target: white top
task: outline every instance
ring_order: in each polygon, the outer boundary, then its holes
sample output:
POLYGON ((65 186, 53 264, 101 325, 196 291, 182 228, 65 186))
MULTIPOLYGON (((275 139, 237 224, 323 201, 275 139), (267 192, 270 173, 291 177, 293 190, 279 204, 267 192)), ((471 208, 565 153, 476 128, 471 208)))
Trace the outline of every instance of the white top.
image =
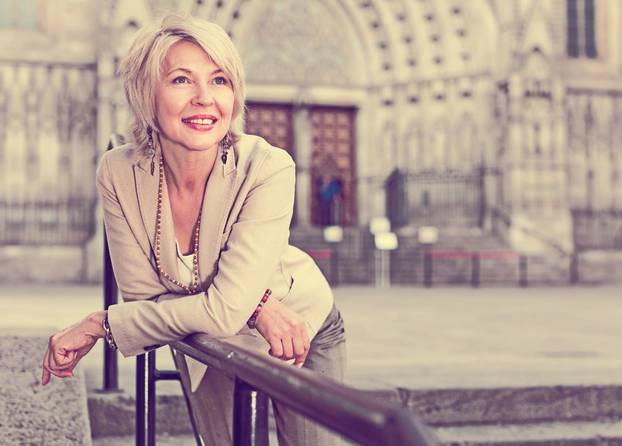
POLYGON ((180 249, 179 244, 176 240, 176 244, 178 263, 178 267, 182 282, 186 282, 189 286, 192 285, 193 259, 194 254, 183 255, 180 249))

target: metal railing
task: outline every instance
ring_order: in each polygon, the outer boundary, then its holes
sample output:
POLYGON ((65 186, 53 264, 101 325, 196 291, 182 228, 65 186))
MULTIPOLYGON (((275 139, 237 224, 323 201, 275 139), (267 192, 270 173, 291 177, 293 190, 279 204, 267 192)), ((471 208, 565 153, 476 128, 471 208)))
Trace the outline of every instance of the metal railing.
POLYGON ((234 445, 268 445, 268 432, 266 395, 286 405, 296 412, 349 439, 363 445, 408 445, 429 446, 438 444, 435 438, 422 422, 405 408, 373 398, 364 392, 344 385, 308 370, 298 368, 227 343, 203 334, 194 334, 182 341, 170 343, 173 348, 205 364, 236 375, 234 407, 234 445))
MULTIPOLYGON (((272 398, 289 407, 296 412, 349 439, 363 445, 435 446, 439 444, 432 433, 417 417, 404 407, 376 399, 362 391, 348 387, 328 378, 307 370, 295 368, 280 361, 232 345, 204 334, 194 334, 180 341, 170 343, 171 347, 203 363, 235 375, 233 426, 233 446, 267 446, 269 442, 268 413, 268 398, 272 398)), ((180 380, 179 372, 158 370, 156 366, 156 350, 136 357, 136 446, 156 446, 156 382, 163 380, 180 380)), ((104 309, 116 303, 118 293, 104 229, 104 309)), ((116 351, 104 346, 104 391, 118 391, 118 372, 116 351)), ((186 391, 182 386, 197 445, 201 444, 186 391)), ((115 136, 110 142, 108 150, 123 141, 115 136)))

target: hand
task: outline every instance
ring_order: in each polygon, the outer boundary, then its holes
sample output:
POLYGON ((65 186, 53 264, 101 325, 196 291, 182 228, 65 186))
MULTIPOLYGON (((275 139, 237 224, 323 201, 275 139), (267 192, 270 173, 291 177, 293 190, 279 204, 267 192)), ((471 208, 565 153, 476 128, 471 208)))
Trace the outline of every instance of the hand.
POLYGON ((105 332, 102 326, 102 321, 106 314, 105 310, 90 315, 82 321, 55 334, 49 338, 48 346, 43 359, 43 366, 41 382, 42 386, 48 384, 52 375, 63 378, 73 376, 73 370, 81 358, 87 354, 99 339, 105 336, 105 332))
POLYGON ((267 300, 258 316, 256 323, 256 327, 259 332, 268 342, 271 348, 269 352, 271 356, 285 360, 295 359, 294 365, 301 368, 307 356, 310 346, 310 342, 305 323, 301 316, 288 308, 283 304, 273 297, 267 300))

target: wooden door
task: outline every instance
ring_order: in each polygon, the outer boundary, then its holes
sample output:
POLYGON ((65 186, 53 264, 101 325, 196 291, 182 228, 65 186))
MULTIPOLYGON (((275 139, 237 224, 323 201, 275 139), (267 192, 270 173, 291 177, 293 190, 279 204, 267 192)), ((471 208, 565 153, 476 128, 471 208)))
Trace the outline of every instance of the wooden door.
POLYGON ((310 109, 311 128, 313 149, 311 170, 312 184, 312 205, 311 220, 313 224, 323 226, 331 224, 336 224, 347 226, 356 224, 355 162, 354 151, 354 131, 355 109, 351 108, 323 106, 317 106, 310 109))
POLYGON ((247 110, 245 128, 246 133, 261 136, 274 146, 285 149, 295 159, 293 139, 293 125, 292 115, 293 109, 291 105, 283 104, 247 103, 247 110))
MULTIPOLYGON (((263 137, 266 141, 275 146, 286 150, 296 161, 293 139, 293 106, 284 104, 248 103, 246 105, 247 110, 245 124, 245 132, 263 137)), ((296 225, 297 219, 296 204, 295 202, 291 226, 296 225)))

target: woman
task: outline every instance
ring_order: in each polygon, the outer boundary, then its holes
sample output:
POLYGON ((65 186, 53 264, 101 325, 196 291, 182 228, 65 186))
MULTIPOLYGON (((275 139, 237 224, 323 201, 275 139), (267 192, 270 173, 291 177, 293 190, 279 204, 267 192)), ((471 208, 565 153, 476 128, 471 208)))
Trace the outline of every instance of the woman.
MULTIPOLYGON (((343 324, 328 284, 310 257, 288 244, 289 226, 293 211, 295 170, 291 156, 258 137, 238 133, 242 125, 245 95, 244 76, 240 58, 228 35, 217 25, 192 18, 169 15, 160 24, 142 29, 119 68, 134 119, 131 130, 134 142, 106 153, 98 164, 97 179, 114 271, 124 302, 90 315, 84 320, 52 336, 43 363, 42 385, 49 383, 50 375, 70 377, 75 366, 101 336, 125 356, 136 355, 199 331, 252 348, 341 380, 345 361, 345 342, 343 324)), ((210 445, 231 444, 233 378, 176 353, 182 379, 193 406, 202 438, 210 445)), ((280 445, 334 445, 336 439, 311 423, 274 404, 280 445)))

